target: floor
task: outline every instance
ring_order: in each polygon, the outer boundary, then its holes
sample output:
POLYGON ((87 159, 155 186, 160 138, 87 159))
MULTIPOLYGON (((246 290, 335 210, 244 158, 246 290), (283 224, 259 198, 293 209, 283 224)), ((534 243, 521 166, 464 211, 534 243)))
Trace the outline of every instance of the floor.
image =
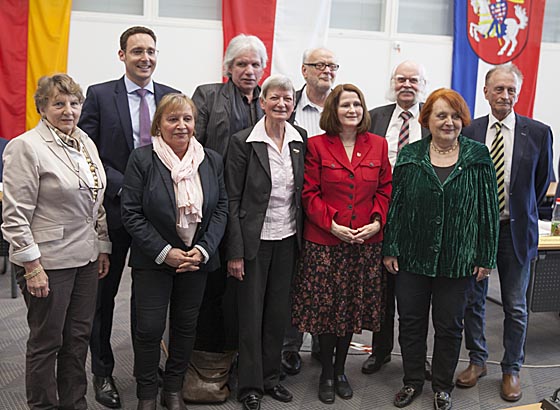
MULTIPOLYGON (((502 314, 500 305, 489 302, 487 324, 491 363, 489 363, 488 374, 476 387, 469 389, 454 389, 452 397, 455 410, 501 409, 537 402, 551 395, 560 385, 560 318, 557 313, 531 313, 526 350, 526 364, 521 373, 523 389, 523 399, 514 404, 503 401, 499 396, 500 374, 502 314)), ((347 374, 355 393, 351 400, 344 401, 338 398, 334 405, 324 405, 317 398, 317 388, 320 366, 309 354, 309 341, 305 341, 303 356, 303 370, 299 375, 288 377, 283 383, 294 395, 293 402, 286 404, 275 401, 269 397, 265 397, 262 404, 263 410, 284 409, 288 410, 303 409, 396 409, 392 404, 393 396, 401 388, 402 366, 398 344, 393 352, 392 359, 378 374, 365 376, 359 370, 367 355, 359 350, 353 348, 347 363, 347 374)), ((24 386, 24 356, 28 330, 25 317, 26 309, 21 296, 15 299, 10 296, 10 276, 3 273, 0 277, 0 410, 12 410, 27 409, 24 386)), ((121 393, 124 408, 134 410, 136 406, 135 383, 132 374, 133 357, 129 329, 129 318, 130 275, 125 273, 116 307, 115 320, 112 340, 117 362, 114 376, 121 393)), ((422 395, 410 406, 409 410, 431 409, 433 397, 428 383, 422 395)), ((189 409, 229 410, 242 408, 239 403, 232 399, 221 405, 188 405, 189 409)), ((106 408, 95 403, 91 385, 88 390, 89 409, 102 410, 106 408)), ((354 342, 366 344, 370 343, 370 331, 354 337, 354 342)), ((457 371, 464 368, 467 355, 463 350, 457 371)), ((499 298, 496 283, 491 282, 491 293, 499 298)))

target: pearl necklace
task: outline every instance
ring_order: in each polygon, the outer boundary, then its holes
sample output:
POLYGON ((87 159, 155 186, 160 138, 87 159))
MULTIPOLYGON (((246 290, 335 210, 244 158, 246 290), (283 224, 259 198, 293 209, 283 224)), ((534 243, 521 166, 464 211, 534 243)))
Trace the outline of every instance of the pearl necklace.
POLYGON ((439 154, 444 155, 445 155, 452 152, 456 150, 458 146, 458 139, 453 145, 451 148, 445 150, 441 150, 436 147, 433 143, 434 142, 430 142, 430 146, 433 150, 439 154))

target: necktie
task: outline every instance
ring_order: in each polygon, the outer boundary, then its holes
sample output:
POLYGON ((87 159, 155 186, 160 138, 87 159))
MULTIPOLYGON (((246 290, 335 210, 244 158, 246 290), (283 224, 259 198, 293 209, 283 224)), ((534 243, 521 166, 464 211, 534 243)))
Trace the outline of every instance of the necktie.
POLYGON ((151 126, 151 122, 148 104, 147 100, 145 97, 148 91, 145 89, 139 89, 135 91, 140 97, 139 122, 140 126, 139 130, 140 136, 140 146, 144 146, 151 143, 151 131, 150 133, 151 126))
POLYGON ((404 111, 398 116, 403 119, 403 122, 399 133, 398 144, 398 148, 397 152, 399 152, 403 147, 409 143, 409 121, 413 115, 408 111, 404 111))
POLYGON ((504 140, 503 136, 501 132, 502 127, 502 123, 497 122, 493 125, 496 129, 496 135, 492 143, 491 148, 491 157, 494 163, 496 174, 498 189, 498 195, 500 215, 505 209, 505 184, 504 175, 505 171, 504 160, 504 140))

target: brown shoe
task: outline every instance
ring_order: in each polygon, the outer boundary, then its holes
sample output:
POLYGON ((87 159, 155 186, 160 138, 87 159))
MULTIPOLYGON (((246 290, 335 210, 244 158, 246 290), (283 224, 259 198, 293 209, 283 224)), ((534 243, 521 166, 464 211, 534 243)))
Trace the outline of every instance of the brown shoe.
POLYGON ((500 395, 502 399, 506 401, 513 402, 518 401, 522 397, 521 386, 519 376, 510 374, 503 374, 500 395))
POLYGON ((479 378, 483 377, 487 375, 487 370, 486 366, 479 366, 471 363, 464 371, 460 373, 456 380, 456 384, 458 387, 467 388, 474 387, 477 383, 479 378))

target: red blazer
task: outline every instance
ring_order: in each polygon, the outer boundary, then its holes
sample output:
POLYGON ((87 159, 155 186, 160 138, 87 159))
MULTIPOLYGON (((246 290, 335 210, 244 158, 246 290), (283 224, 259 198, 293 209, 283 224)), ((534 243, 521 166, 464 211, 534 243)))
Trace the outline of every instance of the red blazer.
MULTIPOLYGON (((385 138, 367 132, 357 136, 351 163, 339 137, 324 134, 309 139, 305 161, 304 183, 302 201, 306 215, 304 230, 304 238, 312 242, 327 245, 335 245, 342 242, 330 232, 332 220, 341 225, 358 228, 372 222, 376 213, 381 217, 382 228, 384 226, 392 191, 392 179, 391 168, 388 157, 388 145, 385 138)), ((379 232, 365 243, 381 242, 383 238, 383 228, 379 232)))

